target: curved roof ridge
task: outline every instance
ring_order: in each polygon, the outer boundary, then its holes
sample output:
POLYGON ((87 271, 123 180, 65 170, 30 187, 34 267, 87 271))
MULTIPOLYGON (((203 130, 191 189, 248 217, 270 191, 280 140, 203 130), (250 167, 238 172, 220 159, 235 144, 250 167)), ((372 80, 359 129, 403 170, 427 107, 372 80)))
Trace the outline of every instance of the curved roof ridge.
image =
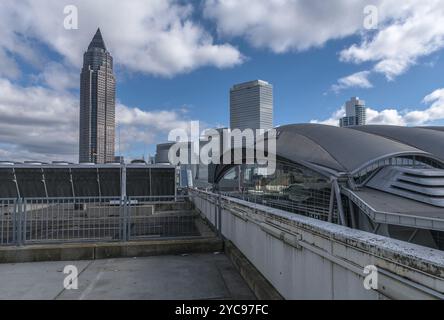
POLYGON ((385 125, 369 125, 365 126, 361 126, 349 127, 351 129, 376 135, 413 147, 431 154, 443 161, 444 161, 444 131, 431 129, 424 127, 409 127, 385 125))
MULTIPOLYGON (((444 165, 444 147, 442 151, 443 157, 441 160, 437 155, 438 151, 432 152, 380 135, 362 130, 355 130, 347 128, 341 128, 319 124, 290 124, 276 128, 278 134, 276 142, 276 156, 283 158, 295 163, 304 164, 310 164, 319 168, 327 169, 333 172, 353 174, 362 169, 380 160, 393 157, 412 156, 422 156, 435 161, 440 162, 444 165)), ((435 149, 444 144, 444 138, 442 142, 436 143, 435 149)), ((436 133, 435 136, 444 137, 444 134, 436 133)), ((427 138, 421 137, 423 143, 427 142, 427 138)))
MULTIPOLYGON (((279 132, 287 132, 291 135, 299 134, 310 140, 324 150, 327 154, 344 168, 346 172, 352 172, 366 163, 371 163, 373 160, 382 158, 386 155, 405 154, 407 153, 428 155, 428 153, 420 149, 383 137, 373 134, 350 129, 318 124, 295 124, 283 126, 279 128, 279 132), (366 146, 361 149, 360 146, 366 146)), ((304 154, 304 150, 301 150, 301 157, 308 156, 304 154)), ((295 157, 300 156, 295 153, 295 157)))
MULTIPOLYGON (((335 155, 333 155, 321 145, 316 141, 314 140, 310 137, 308 137, 299 133, 297 134, 301 136, 302 136, 307 139, 311 141, 318 146, 328 154, 332 159, 336 161, 337 164, 345 170, 347 169, 342 165, 340 161, 333 156, 335 155)), ((285 126, 281 127, 284 128, 285 126)))

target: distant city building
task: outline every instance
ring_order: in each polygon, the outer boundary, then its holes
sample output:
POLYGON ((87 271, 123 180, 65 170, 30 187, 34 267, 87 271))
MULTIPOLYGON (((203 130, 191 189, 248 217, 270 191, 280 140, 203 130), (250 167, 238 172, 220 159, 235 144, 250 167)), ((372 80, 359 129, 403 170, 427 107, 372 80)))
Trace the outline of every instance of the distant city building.
POLYGON ((248 128, 255 130, 258 129, 273 129, 273 86, 267 82, 261 80, 257 80, 236 85, 233 86, 230 91, 230 128, 244 130, 248 128))
POLYGON ((351 100, 346 102, 346 116, 340 119, 340 124, 339 122, 340 127, 344 127, 364 125, 366 124, 366 111, 367 109, 365 105, 365 101, 361 100, 357 97, 352 97, 351 100))
POLYGON ((150 164, 155 164, 155 156, 153 156, 149 155, 148 158, 147 163, 150 164))
POLYGON ((115 156, 114 161, 116 163, 124 164, 125 163, 124 156, 115 156))
POLYGON ((170 163, 169 158, 169 152, 170 148, 175 144, 173 142, 170 142, 166 143, 158 144, 156 147, 156 152, 155 159, 154 159, 156 164, 168 164, 170 163))
POLYGON ((148 163, 143 159, 135 159, 131 161, 131 164, 142 164, 146 165, 148 163))
POLYGON ((79 161, 82 163, 94 163, 101 164, 115 161, 115 92, 116 84, 113 72, 113 58, 107 50, 101 34, 100 29, 98 29, 86 52, 85 51, 83 66, 81 73, 80 88, 80 116, 79 161))

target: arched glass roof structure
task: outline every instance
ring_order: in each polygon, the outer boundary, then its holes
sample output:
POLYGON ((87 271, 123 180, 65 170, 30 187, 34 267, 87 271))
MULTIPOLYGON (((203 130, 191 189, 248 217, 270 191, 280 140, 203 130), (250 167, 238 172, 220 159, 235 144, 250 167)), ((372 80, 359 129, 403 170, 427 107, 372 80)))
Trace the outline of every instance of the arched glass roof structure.
POLYGON ((444 127, 429 128, 411 127, 406 127, 382 125, 367 125, 365 126, 358 126, 349 128, 356 130, 387 138, 416 148, 432 154, 444 162, 444 127))
MULTIPOLYGON (((229 150, 222 157, 227 158, 228 152, 238 151, 232 159, 237 161, 232 164, 217 165, 214 173, 215 188, 232 196, 316 218, 338 223, 408 241, 437 248, 444 248, 444 128, 415 128, 392 126, 370 126, 342 128, 318 124, 294 124, 276 128, 276 168, 270 171, 258 162, 251 164, 251 159, 247 158, 247 150, 229 150)), ((256 148, 261 150, 261 137, 256 142, 256 148)), ((268 150, 267 135, 264 135, 265 149, 268 150)), ((269 155, 268 160, 273 161, 273 155, 269 155)))
MULTIPOLYGON (((292 162, 318 167, 320 171, 353 174, 378 161, 395 157, 412 156, 420 156, 444 163, 444 134, 436 131, 436 135, 442 135, 440 143, 441 149, 439 153, 438 148, 421 149, 427 143, 408 144, 374 133, 361 130, 354 130, 319 124, 294 124, 276 128, 277 133, 276 148, 276 156, 292 162)), ((215 173, 215 181, 221 178, 222 174, 226 171, 227 165, 219 165, 215 173)), ((433 136, 435 131, 422 129, 433 136)))
POLYGON ((440 131, 444 131, 444 126, 428 126, 426 127, 420 127, 422 128, 432 130, 440 131))

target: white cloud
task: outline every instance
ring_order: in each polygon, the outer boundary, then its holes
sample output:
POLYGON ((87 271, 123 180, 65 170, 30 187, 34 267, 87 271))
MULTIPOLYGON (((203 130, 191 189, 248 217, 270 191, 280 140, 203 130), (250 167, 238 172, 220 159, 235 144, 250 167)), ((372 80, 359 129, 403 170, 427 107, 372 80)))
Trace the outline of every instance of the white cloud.
POLYGON ((7 77, 11 79, 17 79, 20 75, 20 70, 17 64, 14 59, 9 56, 5 51, 4 49, 0 48, 0 76, 7 77))
POLYGON ((362 0, 355 1, 341 0, 332 1, 318 0, 305 1, 301 0, 205 0, 204 16, 215 21, 220 34, 228 36, 239 36, 244 37, 253 45, 260 48, 267 48, 277 53, 281 53, 293 50, 299 51, 324 45, 328 40, 342 38, 356 33, 363 26, 363 9, 368 1, 362 0))
MULTIPOLYGON (((380 111, 370 108, 367 109, 367 124, 381 124, 388 125, 411 126, 425 125, 433 121, 442 120, 444 119, 444 88, 435 91, 423 98, 423 103, 429 105, 425 110, 407 110, 407 109, 400 111, 396 109, 385 109, 380 111)), ((313 120, 310 122, 338 126, 339 124, 339 119, 345 116, 345 108, 341 107, 328 119, 320 121, 318 120, 313 120)))
POLYGON ((406 114, 405 118, 408 123, 417 124, 421 124, 437 120, 444 119, 444 88, 435 90, 435 91, 428 95, 423 99, 423 103, 427 104, 431 104, 429 108, 421 111, 411 111, 406 114))
POLYGON ((189 122, 182 119, 180 113, 183 113, 183 111, 179 112, 175 111, 158 111, 150 112, 142 110, 138 108, 131 108, 118 103, 116 113, 117 111, 117 120, 119 125, 128 126, 130 125, 135 126, 145 126, 150 123, 150 129, 163 132, 169 131, 173 129, 180 128, 187 128, 189 122))
MULTIPOLYGON (((367 123, 370 124, 393 125, 403 126, 410 125, 414 125, 406 121, 405 115, 401 112, 395 109, 387 109, 380 111, 369 108, 367 112, 367 123)), ((419 125, 420 123, 416 123, 419 125)))
MULTIPOLYGON (((174 0, 135 0, 126 2, 101 0, 93 1, 81 0, 59 1, 43 0, 37 1, 26 0, 20 1, 2 0, 0 7, 0 158, 14 160, 39 160, 43 161, 64 160, 78 162, 78 133, 79 99, 70 89, 79 88, 79 74, 83 55, 97 27, 101 27, 106 43, 116 62, 126 70, 165 76, 169 76, 190 71, 203 66, 228 67, 241 63, 243 58, 238 50, 229 44, 215 44, 211 36, 200 26, 192 21, 193 7, 174 0), (79 9, 79 30, 65 30, 63 24, 64 18, 63 9, 66 4, 75 4, 79 9), (21 71, 18 65, 19 60, 25 60, 39 70, 37 74, 31 75, 31 85, 23 86, 10 80, 19 78, 21 71), (61 62, 51 62, 41 49, 43 44, 62 57, 61 62)), ((117 150, 122 151, 123 155, 132 154, 140 147, 166 140, 170 130, 186 126, 187 116, 183 110, 161 111, 148 111, 119 104, 116 107, 117 128, 116 137, 117 150)))
POLYGON ((332 85, 331 90, 335 92, 338 92, 344 89, 351 88, 351 87, 366 88, 370 88, 374 86, 371 83, 368 79, 370 72, 368 71, 362 71, 339 79, 337 83, 337 84, 332 85))
POLYGON ((325 120, 311 120, 310 123, 324 124, 325 125, 338 126, 339 124, 339 119, 340 119, 345 116, 346 112, 345 113, 345 108, 343 105, 342 107, 334 112, 331 116, 331 117, 325 120))
MULTIPOLYGON (((403 126, 407 125, 403 115, 399 111, 395 109, 387 109, 380 111, 375 110, 371 108, 367 108, 367 124, 396 125, 403 126)), ((331 117, 325 120, 312 120, 311 123, 316 123, 335 126, 339 126, 339 120, 345 116, 345 109, 346 108, 342 107, 334 112, 331 117)))
POLYGON ((77 142, 78 138, 77 105, 76 99, 67 93, 62 94, 39 86, 29 87, 18 86, 5 79, 0 79, 0 143, 3 156, 13 160, 33 160, 29 158, 35 156, 34 160, 55 160, 63 158, 72 161, 78 151, 77 142))
POLYGON ((186 119, 184 110, 164 111, 160 110, 156 111, 145 111, 138 108, 132 108, 119 103, 116 108, 117 119, 116 146, 116 153, 120 148, 120 151, 133 153, 134 146, 138 144, 145 146, 159 143, 167 141, 168 133, 174 129, 181 129, 188 130, 190 121, 186 119))
MULTIPOLYGON (((48 161, 61 160, 78 162, 78 125, 79 111, 78 98, 65 90, 56 90, 39 86, 22 86, 15 84, 8 80, 0 78, 0 160, 9 160, 20 161, 29 160, 48 161)), ((148 145, 166 140, 170 130, 177 128, 186 128, 188 124, 183 111, 147 111, 118 104, 116 108, 116 117, 118 121, 118 131, 116 135, 116 143, 123 155, 134 153, 134 149, 141 145, 148 145), (120 135, 120 145, 118 140, 120 135)))
POLYGON ((407 0, 388 0, 380 3, 379 8, 382 21, 379 28, 373 36, 369 37, 363 37, 361 44, 354 44, 340 53, 341 60, 344 61, 357 63, 368 62, 375 62, 374 71, 384 74, 390 81, 407 71, 412 65, 416 64, 419 58, 429 55, 444 47, 444 8, 442 0, 425 0, 421 1, 407 0))
POLYGON ((43 70, 40 74, 33 76, 34 83, 44 83, 48 87, 55 90, 60 91, 71 89, 79 88, 79 84, 80 80, 78 71, 73 70, 59 63, 50 62, 45 65, 43 70))
MULTIPOLYGON (((205 0, 204 13, 206 17, 215 21, 220 35, 245 38, 255 47, 266 48, 278 53, 305 50, 314 47, 322 47, 328 40, 340 39, 353 35, 358 36, 357 42, 340 51, 340 61, 359 64, 366 62, 373 63, 372 71, 384 74, 388 80, 392 80, 405 72, 421 58, 429 55, 444 47, 444 5, 442 0, 357 0, 353 1, 343 0, 314 0, 310 1, 298 0, 205 0), (376 30, 364 30, 364 9, 368 4, 378 7, 378 25, 376 30)), ((369 87, 370 83, 361 77, 362 82, 357 79, 343 78, 332 88, 341 89, 352 87, 369 87)))
POLYGON ((220 68, 230 67, 242 63, 243 57, 236 48, 228 44, 215 44, 210 34, 192 20, 193 7, 176 0, 134 0, 130 1, 86 0, 63 0, 59 1, 45 0, 23 0, 19 2, 14 0, 2 0, 0 4, 0 51, 6 49, 34 64, 41 65, 41 58, 35 43, 43 43, 62 56, 67 64, 79 68, 85 51, 98 26, 101 27, 106 43, 117 63, 132 71, 164 76, 171 76, 205 66, 214 66, 220 68), (65 30, 63 8, 69 4, 77 5, 79 13, 79 30, 65 30))

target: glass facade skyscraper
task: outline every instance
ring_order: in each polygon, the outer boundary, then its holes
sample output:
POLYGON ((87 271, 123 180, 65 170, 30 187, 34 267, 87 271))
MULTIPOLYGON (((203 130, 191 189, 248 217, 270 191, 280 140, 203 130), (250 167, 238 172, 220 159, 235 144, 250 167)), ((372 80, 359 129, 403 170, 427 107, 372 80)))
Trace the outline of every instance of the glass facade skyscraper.
POLYGON ((255 130, 258 129, 273 129, 273 86, 265 81, 259 80, 244 83, 233 86, 230 91, 230 128, 244 130, 248 128, 255 130))
POLYGON ((357 97, 353 97, 348 101, 346 103, 346 116, 340 119, 340 124, 339 122, 340 127, 359 126, 366 124, 366 113, 367 109, 365 105, 365 101, 361 100, 357 97))
POLYGON ((115 93, 116 83, 113 71, 113 60, 104 43, 100 29, 99 28, 84 55, 84 60, 80 78, 80 121, 79 144, 79 162, 84 163, 94 163, 101 164, 115 161, 115 93))

